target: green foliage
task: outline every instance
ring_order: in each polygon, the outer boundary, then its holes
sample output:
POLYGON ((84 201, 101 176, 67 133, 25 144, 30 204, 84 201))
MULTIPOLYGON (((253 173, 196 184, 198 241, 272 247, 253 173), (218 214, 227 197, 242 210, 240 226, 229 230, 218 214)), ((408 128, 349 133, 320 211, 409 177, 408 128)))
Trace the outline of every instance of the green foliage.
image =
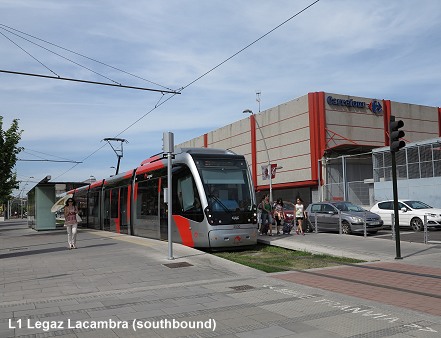
POLYGON ((275 272, 298 270, 302 270, 332 266, 344 264, 350 264, 362 262, 362 261, 354 259, 342 257, 337 257, 326 255, 316 255, 308 253, 304 251, 295 251, 273 246, 258 244, 253 248, 242 251, 222 252, 214 253, 215 255, 268 273, 275 272))
POLYGON ((14 119, 9 129, 7 130, 3 130, 3 117, 0 115, 0 189, 0 204, 5 204, 14 189, 18 189, 18 183, 16 174, 13 170, 17 160, 17 155, 24 149, 17 146, 20 140, 23 130, 19 130, 18 119, 14 119))

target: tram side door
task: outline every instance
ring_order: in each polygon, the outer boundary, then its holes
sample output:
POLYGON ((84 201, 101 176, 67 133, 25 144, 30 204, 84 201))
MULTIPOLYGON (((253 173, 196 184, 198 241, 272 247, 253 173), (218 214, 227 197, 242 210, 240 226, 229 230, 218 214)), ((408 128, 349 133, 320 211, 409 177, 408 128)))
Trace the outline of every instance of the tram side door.
POLYGON ((163 177, 158 180, 158 209, 159 219, 160 239, 164 240, 168 240, 168 206, 165 202, 165 199, 164 190, 167 186, 167 177, 163 177))
POLYGON ((120 227, 119 232, 124 234, 128 234, 128 229, 130 214, 130 204, 128 204, 130 200, 129 191, 128 187, 127 186, 125 187, 121 187, 119 190, 119 205, 118 207, 120 211, 119 213, 119 217, 120 221, 119 223, 120 227))
POLYGON ((104 190, 103 203, 102 218, 103 222, 102 229, 106 231, 110 231, 110 227, 111 201, 111 191, 109 190, 104 190))

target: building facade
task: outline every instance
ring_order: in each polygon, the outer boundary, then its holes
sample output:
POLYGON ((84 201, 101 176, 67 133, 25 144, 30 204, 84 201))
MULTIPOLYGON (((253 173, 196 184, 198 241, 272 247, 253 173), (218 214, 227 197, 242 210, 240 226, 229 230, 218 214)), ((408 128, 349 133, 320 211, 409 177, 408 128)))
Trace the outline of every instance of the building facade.
POLYGON ((265 172, 271 165, 275 174, 271 181, 273 197, 292 201, 299 195, 307 203, 321 199, 332 200, 351 200, 358 204, 367 205, 372 203, 373 178, 372 149, 389 146, 389 122, 391 114, 404 121, 405 142, 413 142, 441 137, 441 108, 376 99, 321 92, 314 92, 256 114, 249 111, 248 117, 177 145, 177 147, 203 147, 228 149, 245 156, 250 166, 255 188, 258 193, 268 192, 270 187, 268 176, 265 172), (347 182, 359 182, 356 186, 352 186, 347 182))

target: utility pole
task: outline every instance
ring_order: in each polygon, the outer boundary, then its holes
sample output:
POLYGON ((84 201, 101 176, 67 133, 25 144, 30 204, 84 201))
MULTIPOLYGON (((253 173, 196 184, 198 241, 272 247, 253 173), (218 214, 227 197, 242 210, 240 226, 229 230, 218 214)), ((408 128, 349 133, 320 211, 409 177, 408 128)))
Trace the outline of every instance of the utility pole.
POLYGON ((258 111, 260 114, 261 108, 261 100, 260 95, 261 97, 261 92, 260 90, 256 92, 256 100, 258 103, 258 111))
POLYGON ((392 175, 393 195, 394 215, 395 231, 396 251, 396 255, 395 259, 402 259, 401 254, 400 241, 400 237, 398 205, 398 191, 397 184, 396 161, 396 152, 405 146, 405 142, 399 139, 405 136, 404 131, 398 129, 404 126, 404 122, 401 120, 395 121, 395 116, 390 116, 390 148, 392 164, 392 175))
POLYGON ((171 132, 163 132, 163 156, 167 158, 167 190, 166 195, 168 215, 168 260, 174 260, 173 254, 172 241, 172 159, 174 156, 173 151, 174 153, 174 134, 171 132))

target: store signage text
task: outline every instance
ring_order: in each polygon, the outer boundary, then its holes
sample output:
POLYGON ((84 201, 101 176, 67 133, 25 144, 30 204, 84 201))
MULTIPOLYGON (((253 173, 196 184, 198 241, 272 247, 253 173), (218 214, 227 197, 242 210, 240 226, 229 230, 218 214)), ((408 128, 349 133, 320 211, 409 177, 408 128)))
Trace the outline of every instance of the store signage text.
POLYGON ((328 96, 327 99, 327 103, 330 105, 334 105, 351 107, 362 108, 366 108, 366 103, 361 101, 356 101, 352 99, 338 99, 331 97, 333 96, 328 96))

